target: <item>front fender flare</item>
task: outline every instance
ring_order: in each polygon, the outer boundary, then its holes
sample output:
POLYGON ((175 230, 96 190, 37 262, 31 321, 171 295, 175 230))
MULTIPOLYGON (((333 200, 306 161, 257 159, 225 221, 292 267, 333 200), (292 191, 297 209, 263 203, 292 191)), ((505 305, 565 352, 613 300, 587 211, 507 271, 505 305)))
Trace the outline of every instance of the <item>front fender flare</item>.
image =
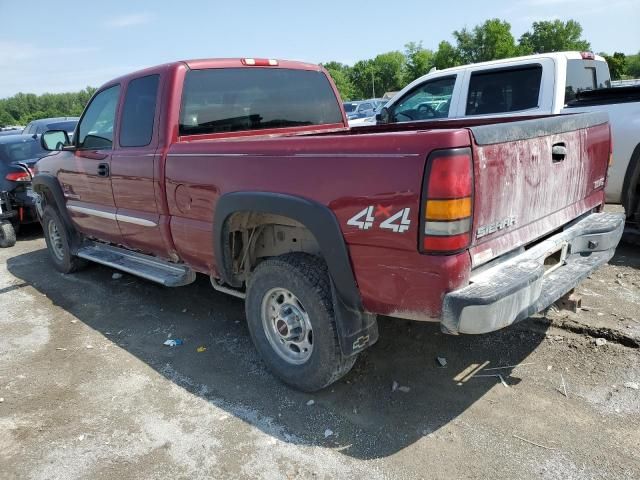
POLYGON ((79 247, 80 241, 70 216, 66 208, 66 204, 62 189, 58 180, 55 176, 47 173, 37 173, 32 180, 32 189, 41 196, 45 189, 50 193, 57 209, 64 223, 71 240, 71 250, 74 254, 79 247))

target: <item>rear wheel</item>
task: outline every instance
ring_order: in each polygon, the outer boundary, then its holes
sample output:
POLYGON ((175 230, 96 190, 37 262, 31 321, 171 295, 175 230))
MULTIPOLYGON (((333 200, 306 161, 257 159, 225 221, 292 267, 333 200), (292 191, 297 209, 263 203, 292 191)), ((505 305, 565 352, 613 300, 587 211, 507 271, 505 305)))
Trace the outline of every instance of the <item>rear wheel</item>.
POLYGON ((246 301, 246 311, 250 333, 256 348, 271 371, 284 382, 302 391, 315 391, 326 387, 349 372, 356 360, 356 356, 348 357, 343 356, 339 346, 328 273, 325 263, 320 258, 302 253, 293 253, 265 260, 256 268, 249 282, 246 301))
POLYGON ((52 206, 45 206, 44 213, 42 219, 42 223, 45 239, 50 256, 56 269, 63 273, 70 273, 78 270, 86 265, 86 261, 71 254, 70 243, 68 233, 57 211, 52 206))
POLYGON ((11 222, 7 221, 0 221, 0 248, 6 248, 14 246, 16 242, 16 232, 11 222))

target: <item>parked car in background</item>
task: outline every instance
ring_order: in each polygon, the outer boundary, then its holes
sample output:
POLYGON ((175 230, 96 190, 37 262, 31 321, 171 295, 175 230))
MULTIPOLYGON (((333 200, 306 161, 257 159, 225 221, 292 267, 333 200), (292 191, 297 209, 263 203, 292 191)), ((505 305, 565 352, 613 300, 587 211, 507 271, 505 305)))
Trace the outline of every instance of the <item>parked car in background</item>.
POLYGON ((386 104, 386 101, 382 100, 376 104, 377 106, 374 111, 373 114, 367 117, 353 119, 348 122, 350 127, 354 128, 366 126, 371 126, 376 124, 376 115, 380 113, 382 109, 386 104))
POLYGON ((50 259, 58 270, 69 274, 90 260, 172 287, 193 283, 197 271, 208 276, 215 289, 244 299, 248 326, 254 345, 272 371, 284 381, 305 391, 319 390, 350 371, 359 353, 378 339, 377 314, 439 323, 448 334, 481 334, 501 329, 549 306, 612 257, 624 225, 623 215, 602 212, 611 134, 605 113, 588 113, 570 117, 552 115, 523 120, 516 118, 475 119, 349 129, 337 89, 321 65, 254 58, 248 59, 206 59, 168 63, 114 79, 98 89, 83 113, 73 143, 66 142, 66 131, 45 131, 40 140, 56 152, 38 162, 33 184, 42 202, 42 223, 50 259))
POLYGON ((40 135, 46 131, 51 130, 65 130, 69 136, 72 137, 76 126, 80 117, 57 117, 55 118, 47 118, 35 120, 29 123, 24 129, 22 133, 32 135, 40 135))
POLYGON ((11 135, 21 134, 24 128, 25 127, 19 126, 6 126, 8 127, 4 127, 0 128, 0 136, 4 136, 11 135))
POLYGON ((17 134, 16 135, 0 137, 0 247, 12 246, 15 242, 16 234, 22 224, 38 222, 35 199, 31 186, 34 164, 49 153, 43 149, 39 140, 32 135, 17 134))
POLYGON ((637 230, 640 223, 640 87, 611 88, 610 73, 605 59, 590 52, 559 52, 506 59, 462 66, 433 72, 417 79, 395 95, 377 117, 377 123, 394 123, 441 119, 560 114, 597 111, 609 113, 613 142, 613 159, 606 189, 607 202, 621 204, 625 207, 630 225, 637 230))
POLYGON ((361 101, 346 102, 343 104, 348 120, 369 117, 375 115, 374 110, 375 112, 376 105, 374 101, 365 100, 361 101))

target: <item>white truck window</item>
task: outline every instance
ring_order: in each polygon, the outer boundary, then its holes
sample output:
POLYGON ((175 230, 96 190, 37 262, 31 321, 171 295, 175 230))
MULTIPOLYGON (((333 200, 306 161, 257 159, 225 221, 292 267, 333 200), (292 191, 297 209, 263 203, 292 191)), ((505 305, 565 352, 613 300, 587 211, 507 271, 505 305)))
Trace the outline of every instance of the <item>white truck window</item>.
POLYGON ((600 61, 575 59, 567 61, 567 70, 565 90, 565 104, 574 99, 579 91, 592 90, 598 88, 607 88, 611 87, 609 70, 606 62, 600 61))
POLYGON ((542 65, 537 64, 518 67, 513 67, 472 72, 469 85, 465 115, 482 115, 500 113, 515 112, 538 107, 538 103, 542 73, 542 65))
POLYGON ((456 80, 456 75, 436 79, 426 82, 407 94, 392 107, 391 115, 394 122, 403 122, 448 117, 451 104, 451 100, 456 80))

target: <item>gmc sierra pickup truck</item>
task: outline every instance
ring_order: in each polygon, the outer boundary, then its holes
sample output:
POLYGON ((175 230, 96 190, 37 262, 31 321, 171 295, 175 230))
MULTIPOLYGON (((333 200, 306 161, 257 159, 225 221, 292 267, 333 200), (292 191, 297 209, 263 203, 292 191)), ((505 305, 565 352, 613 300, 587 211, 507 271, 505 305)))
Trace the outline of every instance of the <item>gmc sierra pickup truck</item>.
POLYGON ((68 274, 91 260, 172 287, 190 284, 199 273, 209 276, 214 289, 244 298, 251 339, 267 365, 282 381, 311 392, 329 385, 351 369, 358 353, 378 340, 377 314, 438 323, 449 334, 480 334, 505 327, 549 306, 612 256, 623 230, 624 216, 602 212, 611 143, 606 113, 382 125, 366 133, 350 130, 335 87, 323 67, 298 62, 247 58, 174 62, 112 80, 98 90, 85 109, 70 144, 66 131, 46 131, 40 140, 46 149, 59 151, 39 160, 33 181, 48 249, 55 268, 68 274))

